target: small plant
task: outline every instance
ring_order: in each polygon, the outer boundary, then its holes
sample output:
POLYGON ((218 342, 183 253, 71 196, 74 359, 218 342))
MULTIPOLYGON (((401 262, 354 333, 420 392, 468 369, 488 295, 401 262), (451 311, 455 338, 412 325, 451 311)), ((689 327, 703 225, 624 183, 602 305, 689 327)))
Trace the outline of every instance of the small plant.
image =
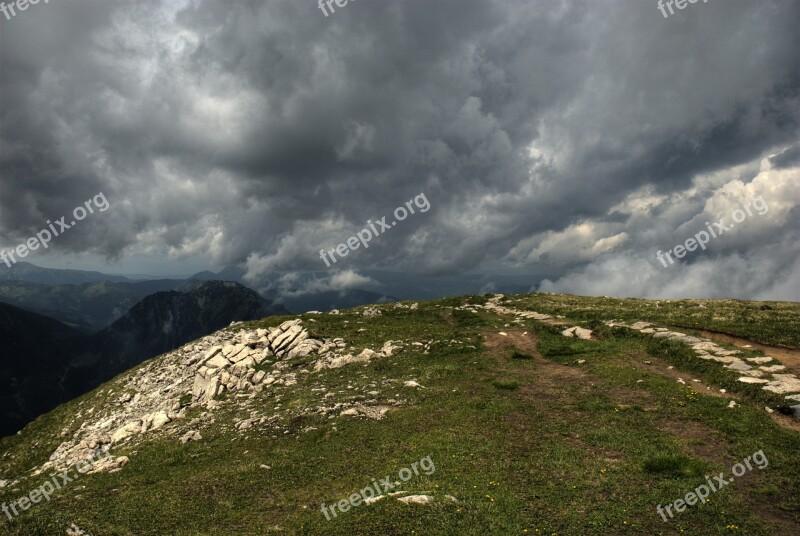
POLYGON ((511 355, 511 359, 528 360, 534 359, 533 358, 533 356, 515 350, 511 355))
POLYGON ((518 382, 511 380, 497 380, 492 382, 495 388, 503 390, 516 390, 519 386, 518 382))
POLYGON ((179 398, 179 401, 180 407, 185 407, 190 405, 192 401, 192 394, 188 393, 183 395, 179 398))

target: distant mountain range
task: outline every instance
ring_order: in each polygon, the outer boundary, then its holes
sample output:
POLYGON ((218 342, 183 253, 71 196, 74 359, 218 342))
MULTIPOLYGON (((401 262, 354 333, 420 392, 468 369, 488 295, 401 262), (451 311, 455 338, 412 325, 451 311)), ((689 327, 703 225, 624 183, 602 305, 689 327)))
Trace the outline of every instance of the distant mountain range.
MULTIPOLYGON (((123 316, 132 306, 151 294, 158 292, 181 290, 198 281, 234 281, 246 286, 251 286, 244 278, 244 270, 236 267, 229 267, 217 273, 206 271, 195 274, 187 279, 164 279, 138 280, 94 272, 42 268, 28 263, 18 263, 10 269, 0 262, 0 301, 58 320, 69 326, 90 334, 98 332, 123 316)), ((364 289, 316 290, 305 292, 291 292, 283 296, 273 289, 281 274, 274 274, 257 285, 268 289, 261 293, 263 297, 272 303, 280 303, 291 313, 301 313, 311 310, 325 311, 398 300, 398 298, 382 293, 364 289)), ((322 275, 315 272, 307 272, 300 275, 300 283, 322 275)))
POLYGON ((112 282, 132 282, 128 277, 105 274, 98 272, 67 269, 53 269, 40 267, 26 262, 18 262, 10 267, 0 262, 0 281, 17 281, 52 285, 65 284, 78 284, 107 281, 112 282))
POLYGON ((50 317, 86 333, 96 333, 120 318, 132 307, 147 296, 153 293, 174 290, 186 282, 179 280, 154 280, 134 283, 104 281, 75 284, 46 284, 21 281, 0 281, 0 301, 50 317))

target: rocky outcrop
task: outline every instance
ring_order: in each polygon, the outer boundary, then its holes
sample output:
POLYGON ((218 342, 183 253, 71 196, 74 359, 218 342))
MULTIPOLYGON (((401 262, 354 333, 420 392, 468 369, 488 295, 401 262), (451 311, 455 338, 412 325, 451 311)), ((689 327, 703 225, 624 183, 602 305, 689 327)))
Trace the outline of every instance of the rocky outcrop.
POLYGON ((261 370, 255 369, 260 365, 282 359, 290 359, 315 353, 323 347, 323 341, 312 338, 299 319, 285 322, 276 328, 262 329, 241 334, 238 341, 215 345, 205 350, 193 381, 192 396, 194 401, 204 403, 225 392, 247 391, 263 383, 270 384, 276 381, 274 377, 261 370))
MULTIPOLYGON (((221 330, 150 361, 134 370, 106 391, 96 393, 104 398, 93 408, 88 400, 79 403, 80 411, 73 417, 73 423, 82 423, 53 453, 48 461, 36 470, 36 474, 49 470, 61 470, 100 453, 107 453, 118 445, 134 440, 142 434, 165 430, 184 443, 203 440, 199 430, 173 426, 192 407, 202 406, 211 411, 221 404, 218 397, 226 393, 252 398, 259 390, 295 385, 299 375, 395 355, 403 346, 389 340, 377 351, 366 348, 356 355, 342 353, 347 346, 342 338, 323 340, 312 336, 304 326, 301 319, 293 319, 271 328, 259 329, 221 330), (314 355, 310 360, 300 361, 304 368, 292 368, 293 360, 314 355)), ((128 461, 127 457, 109 457, 92 467, 92 472, 120 470, 128 461)), ((356 414, 373 419, 381 419, 389 408, 360 406, 356 414)), ((237 429, 244 430, 256 424, 265 424, 266 418, 240 420, 235 424, 237 429)), ((62 437, 68 437, 71 426, 62 431, 62 437)), ((337 406, 329 410, 333 412, 345 409, 337 406)))

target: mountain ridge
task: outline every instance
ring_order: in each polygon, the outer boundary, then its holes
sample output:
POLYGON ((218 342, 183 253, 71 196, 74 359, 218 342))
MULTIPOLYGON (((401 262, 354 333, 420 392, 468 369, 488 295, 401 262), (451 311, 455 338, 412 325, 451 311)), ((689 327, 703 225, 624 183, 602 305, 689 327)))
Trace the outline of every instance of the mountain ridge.
POLYGON ((41 503, 5 527, 12 534, 52 534, 72 524, 98 534, 202 533, 255 535, 270 532, 308 534, 476 534, 545 533, 582 534, 656 533, 664 527, 654 507, 695 487, 704 474, 714 474, 759 449, 771 468, 758 474, 759 488, 739 483, 683 519, 704 534, 734 524, 747 534, 783 534, 800 526, 796 490, 800 482, 800 422, 789 414, 800 400, 798 373, 762 351, 707 338, 696 330, 716 330, 799 349, 800 303, 678 299, 660 303, 643 300, 535 294, 467 296, 424 302, 382 304, 329 313, 270 317, 229 326, 141 364, 36 420, 17 436, 1 439, 0 501, 17 497, 43 477, 99 452, 109 452, 114 460, 81 480, 80 499, 62 491, 58 503, 41 503), (340 499, 383 475, 399 475, 361 507, 340 499), (429 459, 436 469, 408 480, 399 469, 418 459, 429 459), (580 509, 576 505, 610 493, 620 499, 601 509, 580 509), (780 503, 758 501, 760 486, 768 486, 780 503), (668 327, 676 317, 698 329, 677 331, 668 327), (322 512, 324 505, 338 505, 334 519, 322 512))

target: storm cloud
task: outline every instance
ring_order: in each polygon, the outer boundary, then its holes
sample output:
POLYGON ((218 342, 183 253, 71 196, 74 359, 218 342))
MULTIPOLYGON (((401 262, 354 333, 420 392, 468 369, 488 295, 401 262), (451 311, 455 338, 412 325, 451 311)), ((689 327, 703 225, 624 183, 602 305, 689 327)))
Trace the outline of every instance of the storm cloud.
POLYGON ((427 274, 514 270, 556 274, 533 290, 657 297, 702 296, 800 300, 800 51, 796 45, 800 3, 792 0, 730 1, 693 4, 665 20, 653 1, 361 0, 326 18, 313 0, 57 1, 39 5, 0 23, 0 247, 11 247, 102 190, 113 208, 60 239, 43 255, 92 254, 122 266, 145 257, 179 264, 183 258, 202 258, 210 267, 243 266, 253 277, 272 271, 322 270, 319 249, 329 249, 422 191, 430 201, 431 211, 411 217, 366 248, 352 252, 319 288, 338 288, 362 281, 361 270, 380 268, 427 274), (751 217, 673 266, 662 267, 655 254, 685 241, 712 220, 761 195, 770 208, 764 216, 751 217))

